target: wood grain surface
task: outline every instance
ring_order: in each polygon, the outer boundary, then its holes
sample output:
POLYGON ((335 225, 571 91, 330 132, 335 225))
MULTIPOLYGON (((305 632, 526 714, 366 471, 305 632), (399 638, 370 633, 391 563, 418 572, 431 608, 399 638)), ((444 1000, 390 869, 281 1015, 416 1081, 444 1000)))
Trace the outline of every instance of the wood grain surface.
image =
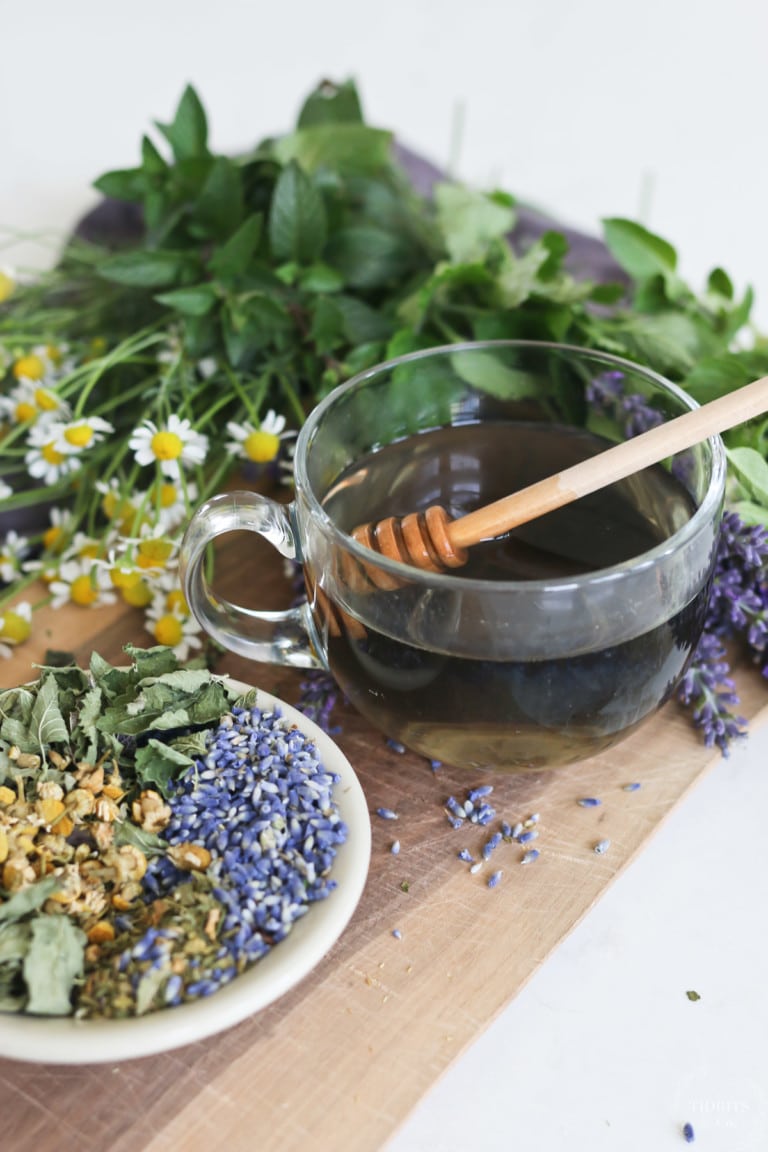
MULTIPOLYGON (((374 851, 364 896, 345 933, 313 973, 268 1009, 208 1041, 119 1065, 59 1066, 0 1060, 0 1148, 5 1152, 238 1152, 248 1150, 359 1152, 380 1149, 441 1073, 508 1003, 636 855, 687 791, 721 757, 703 747, 685 715, 672 704, 621 746, 575 768, 510 777, 432 768, 417 755, 396 753, 358 716, 341 704, 334 715, 343 728, 336 739, 358 773, 372 813, 374 851), (493 783, 492 800, 499 816, 513 822, 540 811, 539 861, 523 867, 520 847, 502 843, 492 866, 504 869, 501 883, 493 890, 456 857, 462 846, 477 851, 488 835, 483 829, 453 830, 442 807, 449 794, 460 796, 481 782, 493 783), (397 825, 373 814, 381 804, 399 812, 397 825), (602 806, 587 810, 576 803, 584 795, 600 796, 602 806), (597 856, 593 844, 610 837, 610 851, 597 856), (395 832, 402 845, 399 856, 388 851, 395 832), (643 784, 637 792, 622 791, 632 779, 643 784)), ((117 663, 125 643, 152 644, 138 613, 118 607, 95 610, 41 610, 33 640, 0 667, 3 687, 30 679, 47 646, 70 651, 84 664, 93 649, 117 663)), ((248 585, 262 607, 276 607, 290 597, 277 560, 235 536, 224 550, 228 585, 240 591, 248 585)), ((218 668, 294 703, 300 691, 301 674, 224 656, 218 668)), ((738 673, 743 713, 759 724, 765 716, 765 682, 750 668, 738 673)))

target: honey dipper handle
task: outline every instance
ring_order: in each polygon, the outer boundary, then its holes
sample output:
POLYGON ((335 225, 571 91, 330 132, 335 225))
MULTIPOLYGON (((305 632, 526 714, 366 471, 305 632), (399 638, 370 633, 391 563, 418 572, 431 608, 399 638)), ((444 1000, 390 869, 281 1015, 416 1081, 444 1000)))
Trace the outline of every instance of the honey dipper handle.
POLYGON ((451 544, 458 549, 501 535, 515 527, 659 462, 708 438, 764 413, 768 410, 768 375, 686 413, 547 478, 450 522, 447 529, 451 544))

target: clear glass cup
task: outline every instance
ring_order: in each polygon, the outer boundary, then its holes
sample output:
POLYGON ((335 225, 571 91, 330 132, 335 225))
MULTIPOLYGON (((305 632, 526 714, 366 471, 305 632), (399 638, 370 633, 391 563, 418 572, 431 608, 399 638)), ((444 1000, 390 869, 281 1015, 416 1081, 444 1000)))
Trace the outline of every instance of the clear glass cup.
POLYGON ((333 390, 309 415, 296 443, 294 500, 288 507, 250 491, 218 495, 196 510, 182 543, 181 567, 187 603, 205 630, 223 646, 258 661, 329 669, 351 703, 381 731, 428 757, 468 768, 513 771, 554 767, 587 758, 625 737, 672 696, 700 637, 713 569, 724 495, 725 456, 718 436, 496 540, 471 547, 466 565, 445 572, 424 571, 371 552, 348 534, 357 525, 439 504, 459 516, 697 405, 686 393, 650 370, 606 354, 556 344, 496 341, 452 345, 414 353, 377 366, 333 390), (209 544, 222 533, 244 529, 258 533, 303 566, 307 603, 283 612, 253 610, 223 600, 208 582, 204 558, 209 544))

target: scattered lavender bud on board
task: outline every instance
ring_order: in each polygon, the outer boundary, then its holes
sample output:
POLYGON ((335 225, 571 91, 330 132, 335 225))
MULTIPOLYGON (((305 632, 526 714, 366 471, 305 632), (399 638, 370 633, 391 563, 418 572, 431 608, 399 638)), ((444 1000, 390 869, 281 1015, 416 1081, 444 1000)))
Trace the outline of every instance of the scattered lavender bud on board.
POLYGON ((539 837, 539 832, 533 828, 523 832, 517 837, 519 844, 526 844, 539 837))
POLYGON ((392 738, 386 738, 386 745, 393 751, 399 754, 403 754, 406 752, 406 748, 403 743, 392 738))
POLYGON ((397 813, 392 809, 385 807, 378 807, 376 810, 376 814, 381 818, 387 820, 396 820, 399 818, 397 813))
POLYGON ((576 802, 583 807, 590 808, 600 806, 602 802, 599 798, 593 797, 582 797, 576 802))
POLYGON ((540 854, 538 850, 534 848, 535 849, 530 849, 525 853, 521 859, 521 864, 526 865, 535 862, 538 858, 540 854))
POLYGON ((491 794, 493 790, 493 785, 484 785, 473 789, 468 794, 468 799, 473 803, 491 794))
POLYGON ((401 846, 399 840, 396 840, 391 843, 390 850, 391 854, 396 855, 400 853, 401 846))
POLYGON ((622 786, 622 790, 626 792, 632 792, 636 791, 640 789, 642 785, 638 782, 631 782, 622 786))
POLYGON ((394 928, 391 933, 394 938, 398 940, 402 939, 402 933, 400 929, 394 928))
POLYGON ((600 841, 594 845, 594 852, 599 855, 605 854, 610 847, 611 841, 607 838, 600 841))
POLYGON ((501 870, 497 870, 490 876, 487 882, 487 886, 490 888, 494 888, 498 885, 501 880, 503 874, 501 870))
POLYGON ((462 848, 458 853, 458 858, 465 862, 470 863, 474 863, 474 858, 468 849, 462 848))

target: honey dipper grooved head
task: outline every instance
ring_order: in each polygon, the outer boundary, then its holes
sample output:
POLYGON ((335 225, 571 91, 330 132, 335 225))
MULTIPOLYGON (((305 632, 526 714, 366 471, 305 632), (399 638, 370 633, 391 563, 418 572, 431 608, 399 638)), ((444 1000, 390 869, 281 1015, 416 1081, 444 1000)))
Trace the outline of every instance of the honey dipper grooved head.
POLYGON ((352 537, 370 549, 390 559, 397 560, 423 570, 440 572, 447 568, 463 566, 467 559, 467 550, 452 544, 448 531, 451 520, 446 511, 440 506, 432 506, 424 512, 411 513, 403 517, 389 517, 377 522, 360 526, 352 532, 352 537))

